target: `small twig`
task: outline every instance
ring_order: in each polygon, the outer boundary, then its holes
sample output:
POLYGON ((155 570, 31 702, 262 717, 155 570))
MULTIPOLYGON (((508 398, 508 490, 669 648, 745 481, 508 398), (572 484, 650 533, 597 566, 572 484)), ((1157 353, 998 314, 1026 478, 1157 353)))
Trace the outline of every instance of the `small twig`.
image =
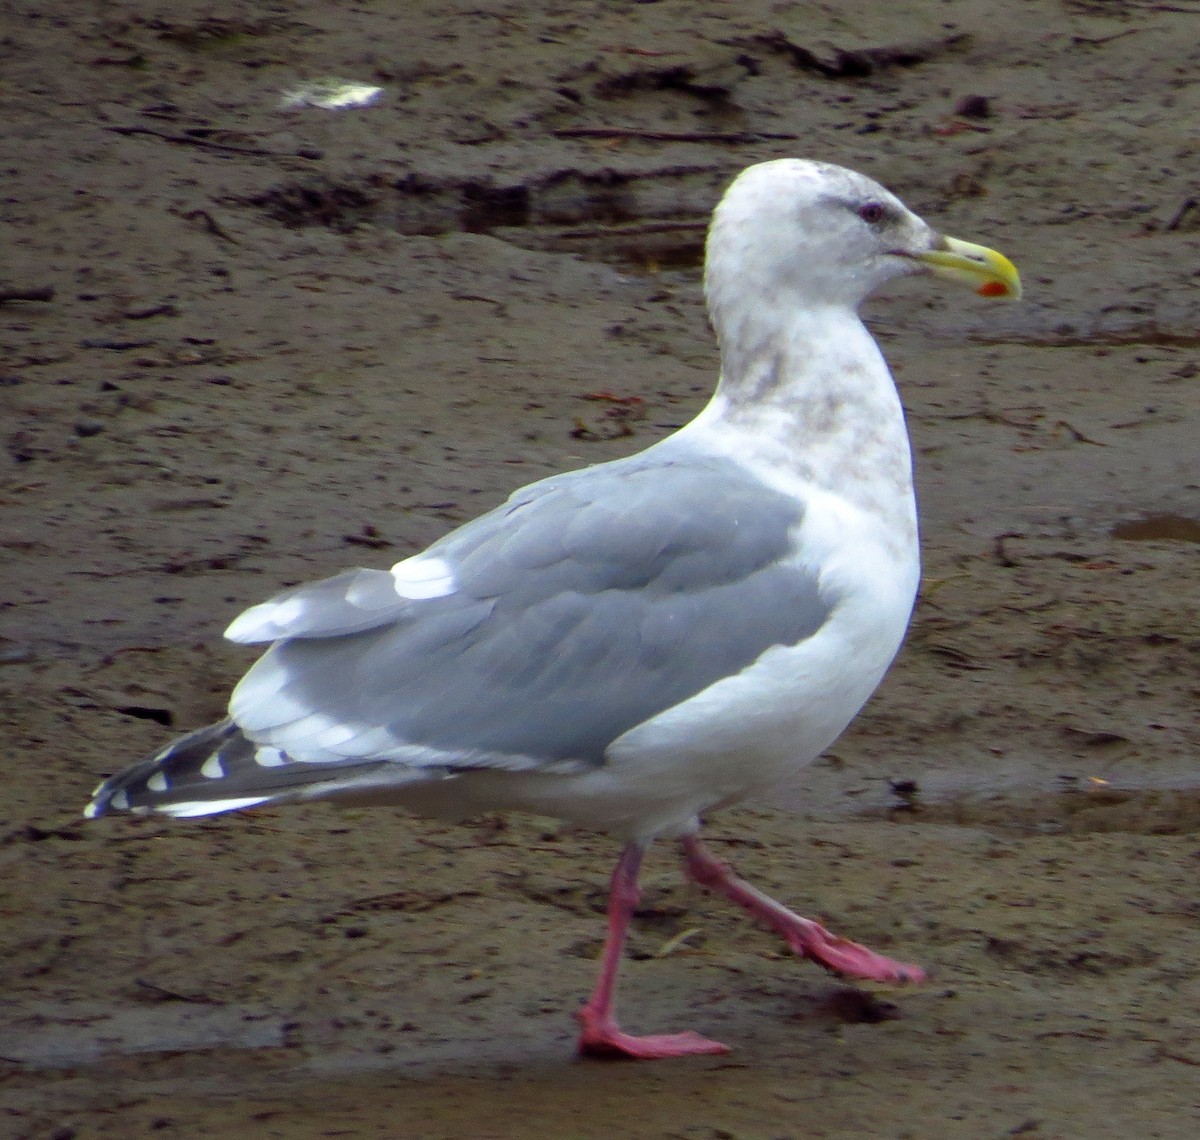
POLYGON ((220 1006, 225 1004, 222 1000, 202 994, 191 995, 178 992, 158 985, 141 978, 133 978, 135 984, 151 993, 160 1000, 169 1001, 176 1001, 194 1004, 213 1005, 220 1006))
POLYGON ((1068 435, 1076 442, 1099 446, 1108 446, 1101 441, 1089 437, 1064 419, 1059 419, 1053 426, 1052 430, 1056 433, 1061 429, 1065 430, 1068 435))
POLYGON ((55 292, 54 287, 50 285, 33 287, 15 287, 0 286, 0 303, 15 301, 46 302, 53 299, 55 292))
POLYGON ((236 238, 227 233, 206 209, 197 209, 177 214, 181 219, 189 221, 196 220, 203 222, 205 230, 214 236, 231 244, 239 244, 236 238))
POLYGON ((283 157, 279 153, 261 148, 225 143, 198 136, 162 131, 138 125, 116 125, 104 127, 109 131, 126 136, 145 135, 173 143, 248 155, 268 157, 283 157))
POLYGON ((1078 35, 1072 36, 1072 43, 1077 45, 1098 46, 1104 46, 1114 41, 1136 33, 1141 29, 1131 28, 1109 35, 1095 38, 1078 35))
POLYGON ((1183 199, 1163 228, 1167 232, 1175 231, 1180 228, 1186 215, 1191 211, 1200 206, 1200 200, 1190 196, 1183 199))
POLYGON ((693 927, 684 930, 669 939, 652 954, 656 958, 662 958, 671 955, 693 937, 702 933, 701 927, 693 927))
POLYGON ((124 312, 124 318, 130 320, 141 320, 161 316, 177 316, 178 312, 175 306, 167 301, 158 304, 129 309, 124 312))
POLYGON ((1161 1058, 1168 1059, 1193 1067, 1200 1067, 1200 1060, 1183 1054, 1169 1051, 1165 1049, 1160 1049, 1156 1051, 1156 1055, 1161 1058))
POLYGON ((300 147, 293 151, 277 151, 260 147, 223 142, 208 138, 200 134, 167 132, 139 125, 112 125, 103 129, 126 136, 145 135, 175 144, 192 146, 231 153, 255 156, 281 158, 297 157, 311 159, 321 158, 321 152, 314 147, 300 147))
POLYGON ((699 142, 713 142, 743 144, 767 140, 778 140, 793 141, 800 138, 799 134, 772 132, 722 132, 678 131, 617 127, 578 127, 554 129, 553 136, 560 138, 594 138, 639 139, 653 141, 699 142))

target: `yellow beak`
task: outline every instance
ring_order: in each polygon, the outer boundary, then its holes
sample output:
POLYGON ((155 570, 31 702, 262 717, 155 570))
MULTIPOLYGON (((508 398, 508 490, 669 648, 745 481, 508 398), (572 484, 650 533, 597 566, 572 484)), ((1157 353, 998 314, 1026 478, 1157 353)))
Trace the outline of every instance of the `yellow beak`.
POLYGON ((916 260, 922 262, 936 275, 970 284, 982 296, 1018 299, 1023 292, 1018 271, 1012 262, 1002 254, 984 246, 944 236, 939 239, 939 247, 913 256, 916 260))

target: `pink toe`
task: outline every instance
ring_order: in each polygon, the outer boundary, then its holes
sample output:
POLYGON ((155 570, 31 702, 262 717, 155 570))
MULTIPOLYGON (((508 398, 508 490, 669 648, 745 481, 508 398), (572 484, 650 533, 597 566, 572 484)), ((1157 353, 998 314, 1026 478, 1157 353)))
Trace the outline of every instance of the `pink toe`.
POLYGON ((613 1023, 589 1023, 588 1019, 582 1017, 584 1028, 577 1045, 580 1055, 601 1058, 660 1059, 686 1056, 723 1054, 729 1052, 728 1046, 690 1031, 676 1033, 639 1036, 623 1032, 613 1023))

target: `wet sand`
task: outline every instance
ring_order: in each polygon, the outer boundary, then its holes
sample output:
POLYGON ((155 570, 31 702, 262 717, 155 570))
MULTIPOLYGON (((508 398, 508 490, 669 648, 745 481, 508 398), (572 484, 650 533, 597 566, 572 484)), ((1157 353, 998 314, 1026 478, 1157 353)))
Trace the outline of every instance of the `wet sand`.
POLYGON ((1183 5, 1020 2, 830 6, 697 3, 265 8, 116 1, 97 15, 60 1, 0 15, 5 187, 0 293, 53 287, 52 300, 1 302, 0 708, 10 776, 0 823, 0 1136, 739 1137, 1194 1137, 1198 1126, 1197 961, 1198 432, 1197 16, 1183 5), (538 476, 635 451, 689 419, 710 393, 716 364, 696 269, 705 218, 726 180, 750 161, 792 153, 838 161, 879 177, 945 232, 1002 248, 1025 273, 1027 300, 1001 307, 919 281, 901 283, 868 310, 909 409, 922 511, 926 578, 909 640, 882 690, 850 732, 791 789, 711 820, 713 846, 755 882, 849 936, 929 969, 931 982, 912 991, 855 988, 788 957, 768 934, 683 883, 668 846, 652 854, 621 1000, 631 1030, 697 1028, 733 1045, 730 1056, 638 1065, 575 1060, 571 1014, 592 983, 614 843, 531 820, 490 818, 453 828, 392 813, 294 809, 192 823, 77 817, 97 779, 219 713, 248 654, 218 636, 233 614, 288 584, 354 565, 389 565, 538 476), (280 93, 325 75, 381 86, 368 108, 279 110, 280 93))

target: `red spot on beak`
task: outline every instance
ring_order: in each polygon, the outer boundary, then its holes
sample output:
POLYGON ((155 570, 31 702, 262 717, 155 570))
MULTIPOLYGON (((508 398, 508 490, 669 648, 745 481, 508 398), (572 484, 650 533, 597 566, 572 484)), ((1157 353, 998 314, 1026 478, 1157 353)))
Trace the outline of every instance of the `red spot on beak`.
POLYGON ((982 285, 977 291, 979 295, 987 297, 1000 297, 1008 295, 1009 289, 1004 283, 997 281, 989 281, 982 285))

